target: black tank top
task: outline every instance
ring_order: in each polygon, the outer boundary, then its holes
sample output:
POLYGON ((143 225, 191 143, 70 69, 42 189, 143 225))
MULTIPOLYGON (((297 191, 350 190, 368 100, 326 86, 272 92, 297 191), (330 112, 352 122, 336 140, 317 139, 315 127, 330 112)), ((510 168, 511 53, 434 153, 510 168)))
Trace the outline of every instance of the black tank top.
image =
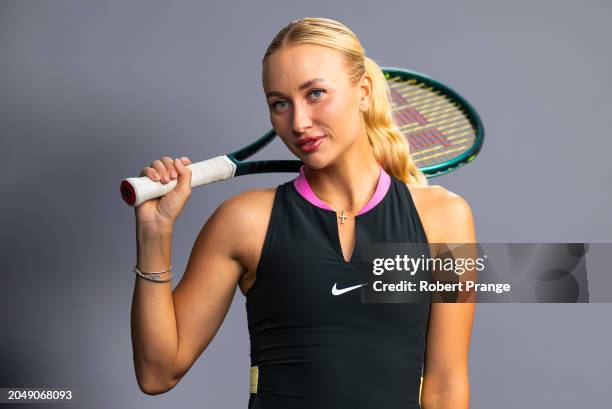
POLYGON ((430 303, 361 303, 360 288, 334 296, 332 288, 346 288, 360 282, 356 264, 360 257, 360 248, 365 242, 428 242, 409 190, 402 181, 388 174, 382 169, 377 191, 372 199, 355 218, 355 245, 350 261, 346 262, 342 253, 338 231, 337 213, 311 195, 302 167, 300 177, 277 186, 271 216, 256 273, 256 281, 246 294, 246 304, 251 353, 251 390, 248 409, 371 409, 375 408, 396 409, 420 408, 419 399, 430 303))

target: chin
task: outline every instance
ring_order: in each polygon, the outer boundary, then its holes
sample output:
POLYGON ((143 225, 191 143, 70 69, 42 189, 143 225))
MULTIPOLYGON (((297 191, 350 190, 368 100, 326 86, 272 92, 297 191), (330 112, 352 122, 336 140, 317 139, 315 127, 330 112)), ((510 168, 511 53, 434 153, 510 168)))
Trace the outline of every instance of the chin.
POLYGON ((331 163, 330 159, 315 155, 311 156, 307 156, 304 158, 299 158, 303 163, 305 165, 309 168, 316 170, 320 170, 325 168, 331 163))

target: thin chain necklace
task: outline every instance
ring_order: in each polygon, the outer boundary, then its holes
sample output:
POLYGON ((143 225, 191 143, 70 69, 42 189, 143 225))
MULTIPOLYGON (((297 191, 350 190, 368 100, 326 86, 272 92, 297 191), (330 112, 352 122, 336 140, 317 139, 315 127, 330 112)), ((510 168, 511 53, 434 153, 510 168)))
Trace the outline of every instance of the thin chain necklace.
POLYGON ((342 210, 339 210, 337 206, 331 202, 320 197, 319 198, 332 206, 336 212, 336 213, 341 212, 341 215, 338 216, 339 219, 341 224, 344 224, 345 220, 349 218, 346 215, 346 211, 350 209, 356 205, 358 203, 362 201, 369 196, 370 196, 369 192, 367 195, 351 204, 352 205, 342 210))

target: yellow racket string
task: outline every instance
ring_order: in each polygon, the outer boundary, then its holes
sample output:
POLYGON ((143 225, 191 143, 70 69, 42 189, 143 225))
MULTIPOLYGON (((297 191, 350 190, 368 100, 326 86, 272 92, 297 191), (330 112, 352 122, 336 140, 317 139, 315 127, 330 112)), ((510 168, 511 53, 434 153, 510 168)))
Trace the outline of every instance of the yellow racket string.
POLYGON ((424 125, 420 125, 412 126, 414 124, 409 124, 401 126, 402 132, 407 133, 405 132, 415 133, 418 131, 429 129, 435 126, 437 128, 446 128, 462 125, 462 123, 469 123, 465 118, 464 114, 459 114, 455 113, 450 113, 445 115, 437 116, 433 118, 427 118, 431 119, 430 123, 424 125))
POLYGON ((438 163, 457 156, 468 150, 473 143, 473 137, 458 139, 460 135, 452 137, 453 141, 453 145, 448 147, 438 146, 427 150, 427 152, 423 151, 419 151, 412 155, 413 161, 419 165, 427 165, 432 162, 433 159, 437 159, 432 163, 438 163), (426 156, 419 156, 425 153, 429 154, 426 156))

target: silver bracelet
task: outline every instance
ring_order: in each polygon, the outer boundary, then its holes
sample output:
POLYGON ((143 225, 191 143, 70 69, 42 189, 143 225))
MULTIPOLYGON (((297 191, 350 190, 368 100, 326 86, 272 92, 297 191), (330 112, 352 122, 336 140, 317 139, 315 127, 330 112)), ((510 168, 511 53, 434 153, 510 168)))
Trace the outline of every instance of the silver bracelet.
POLYGON ((146 275, 155 274, 160 274, 168 272, 172 270, 173 266, 171 264, 168 269, 164 271, 158 272, 143 272, 139 270, 138 270, 137 266, 134 266, 133 271, 135 272, 139 272, 146 275))
POLYGON ((143 272, 138 269, 135 265, 132 270, 132 271, 142 278, 151 281, 158 283, 165 283, 171 281, 173 276, 172 269, 172 264, 168 270, 160 272, 143 272), (170 277, 164 280, 160 278, 160 275, 165 273, 170 271, 170 277))
POLYGON ((149 281, 155 282, 158 283, 166 283, 171 281, 172 279, 172 274, 168 279, 162 280, 149 276, 145 275, 141 273, 137 273, 140 277, 149 281))

